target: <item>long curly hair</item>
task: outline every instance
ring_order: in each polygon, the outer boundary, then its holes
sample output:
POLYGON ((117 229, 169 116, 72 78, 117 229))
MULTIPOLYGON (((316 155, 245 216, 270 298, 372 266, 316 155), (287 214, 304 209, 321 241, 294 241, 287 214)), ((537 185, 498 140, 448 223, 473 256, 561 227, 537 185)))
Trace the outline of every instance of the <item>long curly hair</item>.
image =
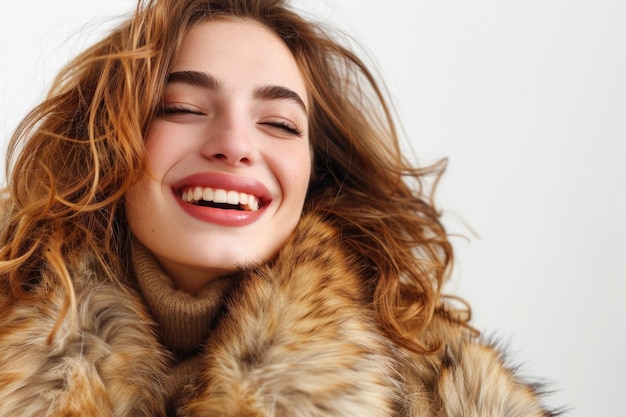
POLYGON ((436 340, 426 341, 419 336, 437 312, 444 312, 440 287, 450 273, 453 257, 452 248, 423 180, 430 175, 435 181, 442 174, 445 163, 416 169, 401 152, 394 120, 383 85, 349 46, 348 38, 318 22, 307 21, 281 0, 140 0, 133 16, 69 63, 56 78, 46 99, 23 120, 10 141, 7 158, 8 197, 4 205, 4 224, 0 238, 0 289, 14 299, 37 301, 39 285, 63 285, 67 294, 64 315, 76 309, 70 271, 88 252, 101 272, 114 282, 127 274, 130 233, 124 217, 124 193, 143 176, 148 164, 142 139, 158 108, 168 71, 187 31, 198 23, 217 18, 251 19, 263 23, 285 41, 299 64, 311 95, 310 136, 314 159, 312 181, 304 211, 315 210, 340 227, 346 243, 360 256, 369 273, 363 278, 371 281, 372 300, 384 329, 397 344, 418 352, 429 352, 436 348, 436 340))

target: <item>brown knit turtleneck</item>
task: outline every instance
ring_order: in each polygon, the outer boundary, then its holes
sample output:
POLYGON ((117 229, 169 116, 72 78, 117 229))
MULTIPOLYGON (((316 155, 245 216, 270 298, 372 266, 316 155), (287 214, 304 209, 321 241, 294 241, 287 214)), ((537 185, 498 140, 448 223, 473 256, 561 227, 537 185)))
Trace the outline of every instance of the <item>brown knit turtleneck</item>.
POLYGON ((138 284, 148 307, 157 323, 157 329, 161 342, 174 354, 176 361, 169 383, 170 398, 175 398, 184 385, 198 368, 196 364, 199 358, 197 354, 208 334, 212 323, 221 307, 224 295, 233 280, 227 277, 214 280, 207 284, 198 294, 192 295, 175 289, 172 281, 163 271, 154 256, 141 243, 134 241, 132 250, 134 270, 138 284))

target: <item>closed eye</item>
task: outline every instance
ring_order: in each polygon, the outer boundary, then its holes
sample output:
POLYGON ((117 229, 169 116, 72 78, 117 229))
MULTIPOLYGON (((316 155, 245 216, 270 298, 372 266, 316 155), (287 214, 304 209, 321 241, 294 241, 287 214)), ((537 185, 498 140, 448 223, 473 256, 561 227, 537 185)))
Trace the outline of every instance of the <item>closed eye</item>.
POLYGON ((269 121, 259 122, 260 125, 264 125, 276 128, 292 135, 300 137, 302 136, 304 132, 303 129, 285 121, 280 121, 269 121))
POLYGON ((189 106, 181 104, 172 104, 170 105, 164 105, 159 108, 158 113, 159 116, 177 115, 186 114, 199 115, 203 115, 205 114, 196 108, 189 106))

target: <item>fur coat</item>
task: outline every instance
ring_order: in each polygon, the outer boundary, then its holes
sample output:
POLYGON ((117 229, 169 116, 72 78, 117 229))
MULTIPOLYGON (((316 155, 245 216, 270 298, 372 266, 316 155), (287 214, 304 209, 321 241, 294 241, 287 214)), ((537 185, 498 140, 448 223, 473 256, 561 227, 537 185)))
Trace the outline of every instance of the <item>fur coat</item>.
POLYGON ((170 370, 170 355, 156 337, 154 326, 139 295, 129 288, 124 291, 99 277, 87 263, 73 271, 78 310, 74 321, 69 315, 51 338, 50 334, 63 307, 64 294, 61 288, 38 288, 46 294, 47 304, 15 303, 0 294, 0 417, 178 416, 183 417, 218 416, 319 416, 494 417, 549 416, 553 414, 542 407, 535 386, 524 383, 504 362, 499 350, 441 317, 435 317, 430 328, 444 342, 441 351, 431 355, 417 355, 395 345, 378 326, 358 264, 341 245, 341 233, 314 217, 304 218, 295 234, 274 262, 249 270, 233 289, 200 354, 196 375, 173 404, 165 404, 165 380, 170 370))

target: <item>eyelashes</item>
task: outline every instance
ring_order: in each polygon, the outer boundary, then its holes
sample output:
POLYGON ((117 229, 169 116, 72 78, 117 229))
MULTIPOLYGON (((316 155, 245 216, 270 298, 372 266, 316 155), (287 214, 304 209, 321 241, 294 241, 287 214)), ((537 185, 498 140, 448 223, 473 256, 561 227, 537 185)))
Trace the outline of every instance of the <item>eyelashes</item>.
POLYGON ((285 131, 285 132, 299 137, 303 135, 304 131, 303 129, 285 121, 270 121, 268 122, 259 122, 259 124, 269 126, 285 131))
MULTIPOLYGON (((180 104, 161 105, 157 111, 157 116, 163 118, 175 118, 183 122, 186 117, 206 116, 206 113, 192 106, 180 104)), ((271 119, 267 120, 261 120, 257 122, 258 124, 279 130, 290 135, 301 137, 304 133, 304 129, 301 127, 289 121, 280 119, 271 119)))
POLYGON ((197 109, 190 106, 183 105, 179 104, 175 104, 171 105, 166 105, 160 106, 157 112, 157 115, 162 117, 170 115, 182 115, 186 114, 195 115, 204 115, 204 113, 197 109))

